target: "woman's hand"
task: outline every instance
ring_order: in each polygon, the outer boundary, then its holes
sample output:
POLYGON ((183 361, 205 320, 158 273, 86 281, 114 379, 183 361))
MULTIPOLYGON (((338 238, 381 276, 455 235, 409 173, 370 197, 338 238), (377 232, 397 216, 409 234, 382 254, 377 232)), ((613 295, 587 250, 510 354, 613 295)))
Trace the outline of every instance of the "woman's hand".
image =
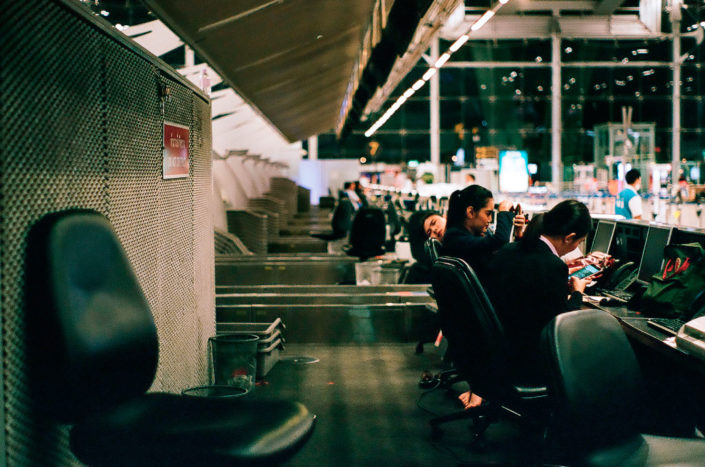
POLYGON ((587 284, 591 282, 591 279, 589 278, 580 279, 576 277, 569 277, 569 292, 579 292, 584 293, 587 284))
POLYGON ((523 214, 519 214, 514 217, 513 222, 515 229, 515 238, 520 240, 523 236, 526 226, 526 219, 523 214))

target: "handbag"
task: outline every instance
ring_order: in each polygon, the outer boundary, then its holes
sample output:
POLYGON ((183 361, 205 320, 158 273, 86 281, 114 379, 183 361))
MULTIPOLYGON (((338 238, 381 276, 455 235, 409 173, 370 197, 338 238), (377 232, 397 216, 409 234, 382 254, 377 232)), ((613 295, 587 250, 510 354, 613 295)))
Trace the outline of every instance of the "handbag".
POLYGON ((664 250, 664 260, 662 270, 653 276, 641 298, 641 308, 644 313, 650 316, 670 318, 677 318, 687 321, 692 318, 691 306, 699 292, 705 289, 705 249, 698 243, 667 245, 664 250))

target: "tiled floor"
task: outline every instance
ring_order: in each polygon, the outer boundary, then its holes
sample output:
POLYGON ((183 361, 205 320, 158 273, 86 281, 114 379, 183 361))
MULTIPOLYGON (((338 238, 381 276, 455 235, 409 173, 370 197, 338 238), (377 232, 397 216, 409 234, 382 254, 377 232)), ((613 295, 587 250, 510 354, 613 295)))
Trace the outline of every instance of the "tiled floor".
POLYGON ((435 442, 431 441, 428 421, 434 414, 447 413, 459 409, 458 403, 443 390, 430 391, 426 395, 417 385, 423 369, 439 370, 441 363, 435 348, 427 345, 427 351, 419 356, 414 353, 414 344, 331 345, 300 344, 287 346, 280 362, 272 369, 264 383, 258 386, 253 397, 283 397, 301 401, 319 417, 313 436, 304 448, 289 462, 289 466, 418 466, 466 464, 477 465, 501 465, 516 464, 517 448, 510 438, 516 433, 510 422, 493 425, 487 433, 487 447, 481 451, 468 450, 470 437, 469 422, 461 421, 446 425, 442 439, 435 442), (319 362, 306 364, 296 363, 296 356, 316 357, 319 362))

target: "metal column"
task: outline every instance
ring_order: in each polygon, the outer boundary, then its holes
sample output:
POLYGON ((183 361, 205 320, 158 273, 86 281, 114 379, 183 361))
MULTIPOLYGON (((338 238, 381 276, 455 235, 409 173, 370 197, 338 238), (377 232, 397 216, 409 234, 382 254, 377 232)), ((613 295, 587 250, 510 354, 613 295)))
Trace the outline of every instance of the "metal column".
POLYGON ((308 138, 308 159, 311 160, 317 160, 318 158, 318 141, 317 134, 316 136, 312 136, 308 138))
POLYGON ((681 144, 680 136, 681 130, 681 37, 680 33, 681 19, 681 0, 672 0, 671 5, 671 22, 673 35, 672 42, 673 93, 672 100, 672 180, 673 187, 677 184, 680 170, 681 144))
MULTIPOLYGON (((440 70, 430 78, 430 148, 431 163, 436 167, 439 176, 439 181, 445 181, 445 171, 441 169, 440 160, 440 110, 439 106, 440 92, 439 78, 440 70)), ((439 56, 439 39, 436 37, 431 43, 431 64, 435 64, 439 56)))
POLYGON ((561 100, 562 96, 561 85, 561 38, 558 31, 552 32, 552 60, 551 64, 552 72, 552 92, 551 115, 551 135, 552 139, 551 150, 551 165, 552 169, 551 176, 552 183, 555 191, 560 191, 561 179, 561 139, 562 135, 561 114, 561 100))

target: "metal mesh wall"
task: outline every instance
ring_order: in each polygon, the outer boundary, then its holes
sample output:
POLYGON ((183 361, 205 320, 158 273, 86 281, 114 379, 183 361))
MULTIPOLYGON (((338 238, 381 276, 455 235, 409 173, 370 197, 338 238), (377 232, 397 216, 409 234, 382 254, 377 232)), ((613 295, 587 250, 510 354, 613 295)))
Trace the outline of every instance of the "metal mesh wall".
POLYGON ((124 246, 152 308, 160 338, 160 362, 154 389, 174 391, 206 381, 205 346, 208 336, 214 334, 213 287, 213 240, 207 203, 210 180, 210 125, 208 104, 187 87, 166 77, 163 71, 92 24, 91 20, 54 1, 30 0, 21 2, 4 2, 0 14, 0 158, 0 314, 2 318, 2 377, 5 450, 1 452, 0 465, 69 465, 76 462, 68 449, 66 430, 36 414, 28 394, 24 305, 24 255, 27 230, 44 214, 73 207, 92 208, 108 216, 124 246), (172 100, 166 103, 164 119, 191 127, 191 177, 184 179, 162 181, 162 121, 158 83, 167 82, 172 88, 172 100))

